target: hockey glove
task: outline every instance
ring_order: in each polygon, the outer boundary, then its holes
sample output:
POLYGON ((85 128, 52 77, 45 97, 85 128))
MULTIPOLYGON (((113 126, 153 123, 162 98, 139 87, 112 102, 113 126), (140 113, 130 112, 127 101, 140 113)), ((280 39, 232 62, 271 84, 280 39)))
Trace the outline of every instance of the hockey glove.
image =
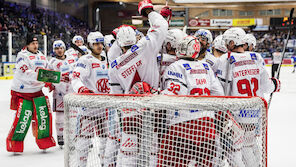
POLYGON ((45 87, 48 87, 50 93, 51 92, 56 89, 55 88, 55 87, 52 83, 46 82, 45 83, 45 87))
POLYGON ((156 92, 148 83, 144 82, 138 82, 136 83, 135 83, 132 87, 129 92, 129 94, 152 94, 156 92))
POLYGON ((95 93, 91 90, 90 90, 86 87, 83 86, 78 89, 78 93, 95 93))
POLYGON ((145 10, 148 9, 152 9, 153 11, 153 5, 151 0, 142 0, 144 1, 140 1, 138 4, 138 10, 139 14, 145 17, 149 17, 148 16, 145 10))
POLYGON ((280 80, 273 77, 273 78, 270 79, 273 81, 273 82, 275 86, 275 88, 274 92, 279 92, 281 87, 281 85, 280 80))
POLYGON ((162 8, 160 12, 160 13, 167 21, 169 23, 172 17, 172 9, 168 6, 166 6, 162 8))

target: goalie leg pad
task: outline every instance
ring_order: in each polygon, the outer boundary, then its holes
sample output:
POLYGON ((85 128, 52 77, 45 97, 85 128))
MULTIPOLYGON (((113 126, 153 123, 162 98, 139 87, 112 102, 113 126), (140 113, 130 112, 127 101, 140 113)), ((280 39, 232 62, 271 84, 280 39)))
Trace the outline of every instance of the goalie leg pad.
POLYGON ((34 109, 35 110, 34 115, 36 116, 34 116, 36 123, 37 126, 38 124, 37 131, 37 135, 35 136, 36 142, 39 148, 42 149, 46 149, 55 146, 56 144, 53 137, 52 136, 52 113, 50 109, 48 97, 44 96, 42 96, 33 99, 34 109))
POLYGON ((33 107, 32 102, 28 100, 23 99, 19 99, 18 106, 13 124, 11 128, 8 136, 6 141, 7 151, 10 152, 23 152, 23 142, 28 130, 32 119, 33 107))

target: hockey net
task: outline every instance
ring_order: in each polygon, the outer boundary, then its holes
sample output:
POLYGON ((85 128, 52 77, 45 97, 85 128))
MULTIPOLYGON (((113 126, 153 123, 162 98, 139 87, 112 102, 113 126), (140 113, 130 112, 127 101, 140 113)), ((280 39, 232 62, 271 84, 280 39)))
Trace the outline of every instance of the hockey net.
POLYGON ((181 97, 173 96, 160 96, 162 95, 148 96, 110 95, 85 95, 71 94, 64 97, 65 109, 65 127, 64 131, 65 145, 65 167, 96 167, 100 166, 109 167, 151 167, 155 166, 164 167, 209 167, 222 166, 237 167, 267 167, 267 111, 266 102, 262 99, 258 97, 243 98, 235 97, 201 97, 185 96, 181 97))

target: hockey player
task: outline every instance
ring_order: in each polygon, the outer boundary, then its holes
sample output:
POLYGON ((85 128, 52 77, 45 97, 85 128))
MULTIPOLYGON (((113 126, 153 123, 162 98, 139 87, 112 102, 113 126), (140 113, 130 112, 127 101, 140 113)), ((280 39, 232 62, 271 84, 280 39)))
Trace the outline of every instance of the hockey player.
POLYGON ((56 114, 56 121, 55 119, 58 144, 61 148, 64 144, 63 136, 64 118, 64 106, 63 99, 64 95, 68 94, 73 92, 72 85, 71 87, 69 75, 71 75, 73 71, 73 67, 70 63, 69 59, 67 59, 65 53, 64 55, 66 48, 65 44, 62 40, 58 40, 53 42, 53 50, 55 54, 55 57, 54 57, 50 60, 48 68, 55 71, 60 71, 61 73, 61 79, 60 83, 56 84, 53 84, 54 89, 53 92, 53 110, 56 114))
MULTIPOLYGON (((158 161, 158 166, 213 166, 210 162, 213 156, 215 133, 213 120, 214 116, 213 112, 205 111, 201 112, 197 110, 197 111, 174 111, 176 113, 168 114, 166 115, 184 115, 188 114, 184 120, 180 120, 179 116, 169 118, 170 122, 169 121, 170 126, 165 135, 161 138, 159 158, 158 161), (187 134, 198 134, 198 138, 186 138, 187 134), (204 150, 197 154, 196 150, 204 150), (205 127, 202 130, 201 127, 205 127)), ((223 89, 219 81, 210 67, 208 63, 196 60, 200 51, 201 46, 197 38, 190 36, 188 36, 182 40, 177 48, 177 55, 179 60, 167 67, 164 74, 164 84, 165 90, 161 93, 171 95, 213 95, 220 96, 224 95, 223 89)))
MULTIPOLYGON (((109 71, 111 93, 116 94, 128 94, 135 83, 140 82, 144 82, 152 88, 157 89, 159 85, 159 73, 157 63, 157 56, 167 34, 168 28, 168 23, 160 14, 154 11, 152 3, 148 0, 139 2, 138 11, 143 16, 148 17, 151 26, 146 36, 141 38, 137 43, 136 38, 136 32, 130 27, 123 27, 119 29, 115 43, 113 44, 109 52, 110 53, 116 42, 122 52, 122 55, 114 56, 118 58, 111 62, 111 68, 109 71)), ((117 165, 122 166, 136 166, 136 160, 138 147, 137 132, 129 131, 123 131, 120 143, 120 151, 117 160, 117 165)), ((139 116, 139 113, 131 112, 130 113, 122 112, 122 119, 125 120, 130 118, 132 119, 139 116)), ((123 128, 127 130, 131 128, 123 128)), ((123 126, 128 126, 124 124, 123 126)))
MULTIPOLYGON (((159 54, 157 58, 159 62, 160 67, 160 75, 163 76, 165 70, 168 66, 176 61, 177 61, 176 50, 177 47, 179 42, 185 37, 186 37, 186 34, 182 31, 179 29, 171 29, 169 30, 164 43, 164 47, 167 53, 159 54)), ((162 84, 162 81, 159 82, 162 84)), ((163 89, 161 85, 161 89, 163 89)))
MULTIPOLYGON (((106 57, 102 55, 104 46, 104 36, 99 32, 90 32, 87 38, 88 45, 91 51, 91 53, 87 55, 83 56, 79 59, 75 68, 73 72, 72 80, 71 82, 74 92, 79 93, 91 93, 108 94, 110 90, 108 82, 109 79, 108 74, 108 68, 107 61, 106 57)), ((104 111, 99 111, 88 108, 83 108, 80 114, 80 122, 84 122, 77 128, 80 129, 88 129, 83 131, 78 130, 78 134, 77 140, 79 140, 78 144, 76 147, 79 153, 78 154, 79 166, 84 167, 86 166, 89 147, 92 143, 91 140, 95 139, 99 140, 101 148, 100 147, 99 157, 103 164, 104 150, 106 139, 106 133, 104 132, 106 116, 104 111), (96 134, 97 138, 93 135, 96 134), (82 127, 81 125, 86 125, 82 127)))
POLYGON ((243 39, 245 43, 243 46, 245 51, 246 52, 247 52, 251 54, 256 54, 256 56, 259 62, 261 62, 262 65, 265 66, 265 64, 264 60, 261 55, 261 54, 255 52, 256 42, 257 44, 255 36, 252 34, 246 34, 244 38, 243 39))
MULTIPOLYGON (((264 98, 264 93, 269 93, 279 91, 280 85, 278 80, 274 78, 269 78, 268 74, 263 65, 261 61, 258 61, 258 57, 252 52, 244 52, 243 46, 245 43, 244 38, 246 34, 244 30, 240 28, 231 28, 224 32, 223 37, 230 52, 221 56, 219 66, 217 71, 217 75, 221 82, 227 95, 232 96, 259 96, 264 98)), ((233 113, 234 117, 239 123, 242 127, 241 131, 242 130, 246 132, 242 133, 244 134, 243 142, 236 142, 240 144, 238 144, 233 146, 232 150, 233 165, 243 167, 258 166, 258 161, 257 157, 259 156, 256 152, 255 144, 256 140, 255 133, 256 124, 258 124, 258 117, 260 117, 260 113, 258 113, 258 116, 245 116, 238 111, 238 112, 233 113)), ((242 134, 238 130, 237 134, 242 134)))
POLYGON ((221 57, 223 54, 227 53, 227 50, 225 42, 223 39, 223 35, 218 35, 214 40, 212 44, 212 51, 213 55, 217 58, 221 57))
POLYGON ((292 73, 294 73, 296 68, 296 56, 292 56, 292 62, 294 65, 294 67, 292 73))
MULTIPOLYGON (((72 43, 78 46, 79 48, 79 46, 83 46, 84 42, 84 41, 83 37, 79 35, 75 35, 72 40, 72 43)), ((78 57, 78 54, 79 52, 73 48, 68 49, 65 53, 65 55, 69 56, 67 57, 73 57, 71 56, 75 57, 78 57)))
POLYGON ((16 70, 14 76, 11 88, 11 103, 10 107, 12 110, 16 110, 15 118, 11 129, 6 140, 7 151, 12 152, 23 152, 23 142, 32 120, 32 124, 33 134, 35 137, 37 145, 41 149, 46 149, 52 147, 56 145, 53 137, 52 136, 52 114, 49 106, 48 99, 43 93, 42 90, 45 84, 42 82, 37 81, 38 69, 41 68, 46 68, 48 64, 47 59, 38 49, 38 41, 36 36, 28 35, 26 44, 27 44, 26 48, 19 52, 17 56, 16 66, 16 70))
POLYGON ((210 31, 205 29, 201 29, 197 31, 194 36, 197 37, 201 45, 201 50, 199 55, 197 59, 198 60, 205 62, 207 62, 213 70, 214 71, 216 71, 217 67, 217 59, 213 54, 208 51, 207 51, 213 41, 213 39, 212 35, 210 31))

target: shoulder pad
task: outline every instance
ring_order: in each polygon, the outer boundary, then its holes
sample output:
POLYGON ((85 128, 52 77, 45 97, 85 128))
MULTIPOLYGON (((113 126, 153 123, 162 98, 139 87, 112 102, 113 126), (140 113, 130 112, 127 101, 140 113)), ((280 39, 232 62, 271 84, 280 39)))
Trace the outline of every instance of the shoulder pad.
POLYGON ((256 53, 252 52, 250 54, 252 60, 257 60, 257 56, 256 53))

